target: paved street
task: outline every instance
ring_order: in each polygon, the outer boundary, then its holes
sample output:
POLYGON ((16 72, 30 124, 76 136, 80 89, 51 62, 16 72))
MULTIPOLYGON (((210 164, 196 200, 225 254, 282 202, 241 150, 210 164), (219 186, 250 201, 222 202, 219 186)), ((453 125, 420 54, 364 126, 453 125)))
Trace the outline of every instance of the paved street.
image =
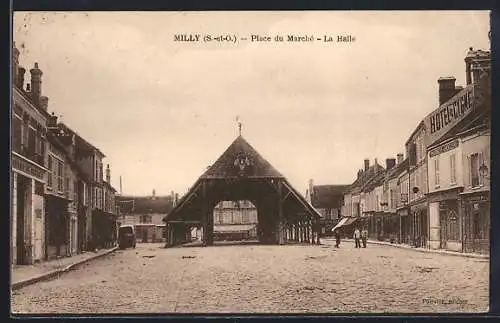
POLYGON ((343 243, 340 249, 331 248, 332 241, 323 240, 324 246, 304 246, 300 245, 270 246, 251 245, 163 249, 160 244, 138 244, 137 248, 119 251, 89 263, 57 279, 32 285, 13 292, 11 309, 16 313, 134 313, 155 312, 226 313, 230 312, 249 313, 404 312, 483 312, 488 310, 489 276, 489 260, 484 260, 417 252, 385 246, 369 245, 367 249, 354 249, 352 243, 343 243))

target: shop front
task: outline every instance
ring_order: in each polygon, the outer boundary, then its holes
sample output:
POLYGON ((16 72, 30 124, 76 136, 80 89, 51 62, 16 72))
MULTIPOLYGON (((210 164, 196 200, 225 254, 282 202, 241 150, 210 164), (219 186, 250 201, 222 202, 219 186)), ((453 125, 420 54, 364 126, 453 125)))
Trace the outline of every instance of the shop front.
POLYGON ((460 210, 460 193, 462 190, 461 186, 456 188, 430 193, 427 196, 429 204, 429 220, 431 225, 429 226, 430 234, 429 247, 433 249, 441 249, 453 251, 462 251, 462 218, 460 210))
POLYGON ((409 208, 405 207, 397 210, 397 214, 399 219, 399 241, 397 242, 404 244, 409 244, 410 242, 410 233, 411 223, 410 218, 408 215, 408 209, 409 208))
POLYGON ((411 206, 410 213, 409 222, 409 236, 408 243, 415 247, 426 247, 427 243, 428 235, 427 207, 427 201, 423 201, 411 206))
POLYGON ((464 220, 464 251, 467 252, 489 254, 490 230, 490 194, 488 190, 484 192, 481 192, 465 194, 462 195, 461 204, 464 220))
POLYGON ((46 222, 45 226, 46 244, 46 259, 53 259, 62 256, 68 256, 70 253, 70 216, 68 210, 68 200, 59 196, 47 194, 46 197, 46 222))

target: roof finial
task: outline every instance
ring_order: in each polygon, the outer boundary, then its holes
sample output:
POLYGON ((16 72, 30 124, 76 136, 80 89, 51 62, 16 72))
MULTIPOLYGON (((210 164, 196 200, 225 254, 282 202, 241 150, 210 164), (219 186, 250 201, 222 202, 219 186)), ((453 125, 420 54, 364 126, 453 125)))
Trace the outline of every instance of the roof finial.
POLYGON ((242 124, 239 118, 239 116, 236 117, 236 121, 238 124, 239 134, 241 137, 242 128, 242 124))

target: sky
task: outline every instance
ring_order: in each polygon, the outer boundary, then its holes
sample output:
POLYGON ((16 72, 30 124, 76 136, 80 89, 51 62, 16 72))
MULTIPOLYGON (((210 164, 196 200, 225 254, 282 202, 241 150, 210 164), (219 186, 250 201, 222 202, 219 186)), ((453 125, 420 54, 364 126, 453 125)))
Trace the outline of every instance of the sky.
POLYGON ((118 189, 121 175, 123 194, 150 195, 154 188, 157 195, 166 195, 173 191, 184 194, 205 169, 216 160, 238 135, 236 116, 242 121, 242 136, 303 194, 310 178, 317 184, 351 184, 366 158, 385 166, 385 159, 404 151, 404 143, 422 119, 438 106, 438 77, 455 76, 458 85, 465 85, 465 56, 469 48, 488 50, 489 13, 485 11, 325 12, 275 12, 15 12, 13 22, 13 40, 20 51, 20 64, 29 70, 37 61, 42 72, 42 91, 49 99, 49 110, 107 156, 103 162, 110 165, 113 186, 118 189), (354 36, 356 40, 350 43, 322 42, 292 43, 239 41, 235 43, 175 42, 174 34, 230 34, 239 37, 287 35, 354 36))

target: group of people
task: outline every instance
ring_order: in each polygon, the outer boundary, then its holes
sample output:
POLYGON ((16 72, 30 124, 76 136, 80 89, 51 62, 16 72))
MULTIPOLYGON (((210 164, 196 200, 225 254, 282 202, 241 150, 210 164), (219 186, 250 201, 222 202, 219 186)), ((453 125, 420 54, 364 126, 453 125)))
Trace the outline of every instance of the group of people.
MULTIPOLYGON (((365 249, 366 247, 368 235, 368 230, 364 227, 361 231, 357 226, 354 231, 353 237, 355 242, 355 248, 361 248, 361 244, 365 249)), ((340 242, 341 238, 340 235, 340 231, 341 230, 337 229, 334 232, 334 234, 336 241, 335 247, 338 248, 340 247, 340 242)))

